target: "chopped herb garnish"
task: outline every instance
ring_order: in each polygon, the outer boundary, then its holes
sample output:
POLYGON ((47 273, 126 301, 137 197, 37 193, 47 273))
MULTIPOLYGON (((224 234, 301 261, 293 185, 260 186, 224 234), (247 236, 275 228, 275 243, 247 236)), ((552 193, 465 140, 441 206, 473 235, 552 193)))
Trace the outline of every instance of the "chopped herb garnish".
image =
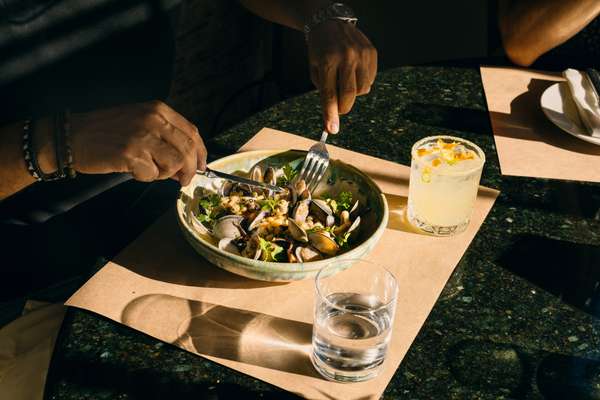
POLYGON ((270 198, 267 199, 259 201, 260 206, 262 211, 273 212, 274 212, 277 205, 278 204, 278 200, 270 198))
POLYGON ((349 210, 352 206, 352 193, 350 192, 345 191, 340 193, 336 202, 337 202, 337 207, 340 212, 345 210, 349 210))
POLYGON ((351 234, 351 232, 345 232, 344 234, 337 236, 334 237, 335 240, 340 247, 343 248, 347 247, 348 243, 348 240, 351 234))
POLYGON ((204 223, 209 226, 213 224, 215 219, 217 218, 220 212, 219 208, 220 204, 220 197, 215 194, 208 196, 203 198, 199 200, 199 206, 197 218, 200 222, 204 223))
POLYGON ((282 168, 282 175, 278 178, 277 183, 280 186, 285 186, 292 182, 296 176, 297 176, 299 171, 291 166, 290 164, 285 164, 282 168))
POLYGON ((284 251, 283 247, 259 237, 259 247, 261 250, 261 259, 264 261, 280 261, 281 255, 284 251))

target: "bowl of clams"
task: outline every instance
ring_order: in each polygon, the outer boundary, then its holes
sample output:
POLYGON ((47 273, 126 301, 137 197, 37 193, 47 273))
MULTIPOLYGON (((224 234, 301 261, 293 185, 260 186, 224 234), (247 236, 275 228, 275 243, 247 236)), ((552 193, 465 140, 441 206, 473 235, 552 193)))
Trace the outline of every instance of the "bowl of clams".
POLYGON ((363 258, 373 249, 387 226, 388 208, 384 195, 372 179, 356 168, 339 160, 331 160, 325 175, 315 188, 309 188, 298 175, 307 152, 294 150, 264 150, 239 153, 211 162, 209 168, 279 186, 284 191, 276 192, 224 180, 197 175, 188 186, 182 188, 176 205, 179 224, 186 239, 197 252, 211 263, 230 272, 255 280, 282 282, 313 278, 320 269, 326 266, 341 270, 350 267, 354 260, 363 258))

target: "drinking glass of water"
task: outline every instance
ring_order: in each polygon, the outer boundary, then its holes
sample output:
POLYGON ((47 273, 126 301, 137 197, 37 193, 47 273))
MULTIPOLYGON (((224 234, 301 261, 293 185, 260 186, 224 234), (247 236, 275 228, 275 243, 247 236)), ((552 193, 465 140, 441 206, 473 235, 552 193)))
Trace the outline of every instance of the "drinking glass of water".
POLYGON ((359 260, 351 268, 334 274, 334 267, 325 267, 318 274, 315 281, 316 291, 315 314, 312 339, 313 352, 311 357, 313 364, 319 373, 328 379, 343 382, 358 382, 367 380, 377 376, 385 359, 388 346, 392 331, 398 288, 397 283, 392 273, 383 267, 371 262, 359 260))

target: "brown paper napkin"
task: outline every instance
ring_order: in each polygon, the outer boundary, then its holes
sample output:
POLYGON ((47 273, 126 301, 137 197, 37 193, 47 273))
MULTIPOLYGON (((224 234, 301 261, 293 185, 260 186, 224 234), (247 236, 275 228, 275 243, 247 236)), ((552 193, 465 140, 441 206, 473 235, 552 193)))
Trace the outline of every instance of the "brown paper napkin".
POLYGON ((34 400, 43 398, 44 389, 47 373, 55 342, 62 323, 66 308, 61 304, 52 304, 29 301, 25 304, 23 316, 0 329, 0 398, 15 400, 34 400))
POLYGON ((545 89, 557 82, 565 80, 558 74, 554 74, 514 68, 488 67, 481 67, 481 74, 502 174, 507 175, 582 181, 600 182, 600 147, 580 140, 554 126, 544 115, 540 106, 540 98, 545 89))
MULTIPOLYGON (((463 234, 449 238, 438 238, 412 233, 404 222, 403 211, 408 191, 409 168, 404 166, 328 145, 331 158, 341 159, 358 167, 375 179, 386 195, 391 213, 388 227, 369 259, 389 267, 398 279, 400 289, 394 329, 384 370, 376 379, 364 383, 348 384, 328 382, 316 374, 309 360, 314 297, 312 280, 285 284, 254 281, 228 273, 213 266, 196 254, 183 238, 177 227, 175 212, 166 214, 115 259, 104 267, 69 300, 66 304, 90 310, 186 350, 311 399, 375 399, 381 395, 425 320, 450 275, 493 205, 498 192, 481 187, 470 226, 463 234)), ((265 127, 240 150, 309 148, 313 141, 265 127)))

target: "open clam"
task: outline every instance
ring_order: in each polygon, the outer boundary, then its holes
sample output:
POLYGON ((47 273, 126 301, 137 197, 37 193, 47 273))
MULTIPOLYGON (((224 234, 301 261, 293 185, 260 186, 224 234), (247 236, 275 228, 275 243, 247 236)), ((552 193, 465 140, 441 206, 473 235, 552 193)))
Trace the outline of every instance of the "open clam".
POLYGON ((294 254, 298 262, 307 262, 319 260, 323 259, 322 254, 314 248, 310 246, 298 246, 295 251, 294 254))
POLYGON ((331 216, 333 218, 333 212, 325 200, 319 199, 314 199, 310 201, 310 213, 312 214, 321 222, 326 226, 332 226, 327 224, 332 222, 331 216))
POLYGON ((308 241, 308 236, 305 230, 304 230, 300 224, 293 219, 289 219, 288 222, 288 229, 292 238, 298 241, 303 243, 307 243, 308 241))
POLYGON ((218 248, 233 254, 240 255, 241 255, 239 250, 234 241, 234 239, 230 238, 224 238, 218 241, 218 248))
POLYGON ((305 200, 301 201, 298 201, 296 204, 295 209, 294 207, 291 217, 297 222, 302 223, 307 220, 306 219, 308 216, 310 212, 310 200, 305 200))
POLYGON ((315 232, 312 232, 308 234, 309 243, 320 252, 324 254, 329 256, 333 256, 339 252, 340 248, 338 244, 329 236, 323 231, 319 231, 315 232))
POLYGON ((252 231, 258 227, 259 225, 264 219, 268 214, 266 211, 260 211, 254 218, 250 223, 248 226, 248 231, 252 231))
POLYGON ((217 239, 221 239, 228 238, 235 239, 242 236, 244 233, 243 229, 241 225, 243 218, 242 216, 234 215, 228 215, 218 219, 215 223, 213 227, 212 233, 217 239))
POLYGON ((264 171, 263 182, 264 182, 271 185, 275 185, 276 183, 276 172, 274 168, 273 167, 269 167, 264 171))

